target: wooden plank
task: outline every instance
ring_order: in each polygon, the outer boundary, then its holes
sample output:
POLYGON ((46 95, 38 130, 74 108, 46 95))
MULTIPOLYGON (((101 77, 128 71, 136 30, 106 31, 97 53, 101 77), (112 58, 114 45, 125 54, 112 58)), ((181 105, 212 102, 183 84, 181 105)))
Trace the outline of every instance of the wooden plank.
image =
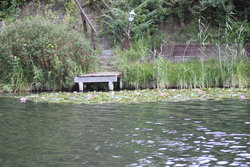
POLYGON ((95 33, 94 29, 91 29, 91 39, 94 50, 96 49, 95 35, 95 33))
POLYGON ((183 51, 176 51, 172 54, 175 56, 200 56, 201 55, 200 51, 194 51, 196 50, 192 51, 185 51, 181 50, 183 51))
POLYGON ((87 23, 82 13, 81 12, 81 17, 82 21, 85 34, 86 34, 88 30, 87 23))
POLYGON ((96 72, 98 73, 93 73, 85 74, 78 77, 94 77, 109 76, 114 76, 121 77, 121 73, 119 72, 96 72))
POLYGON ((117 77, 115 76, 107 76, 103 77, 76 77, 74 78, 74 82, 79 83, 92 83, 107 82, 117 82, 117 77))

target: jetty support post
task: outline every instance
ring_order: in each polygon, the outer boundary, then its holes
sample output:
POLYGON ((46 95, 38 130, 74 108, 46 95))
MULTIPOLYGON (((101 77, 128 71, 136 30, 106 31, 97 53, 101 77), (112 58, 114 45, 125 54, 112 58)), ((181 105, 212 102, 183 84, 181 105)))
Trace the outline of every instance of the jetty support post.
POLYGON ((78 82, 79 86, 79 92, 83 92, 83 87, 84 89, 83 82, 78 82))
POLYGON ((114 89, 114 85, 112 81, 109 81, 108 83, 109 91, 113 91, 114 89))

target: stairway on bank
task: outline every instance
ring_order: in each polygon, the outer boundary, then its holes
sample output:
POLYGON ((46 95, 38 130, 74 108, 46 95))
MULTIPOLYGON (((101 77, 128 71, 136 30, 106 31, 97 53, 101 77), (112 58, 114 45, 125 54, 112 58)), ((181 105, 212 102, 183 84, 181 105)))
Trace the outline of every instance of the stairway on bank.
MULTIPOLYGON (((83 7, 83 9, 85 12, 90 21, 93 25, 96 30, 96 34, 95 38, 97 46, 100 47, 102 51, 98 57, 100 64, 100 70, 103 71, 115 71, 114 61, 115 63, 114 53, 113 49, 110 43, 105 35, 101 35, 99 29, 99 24, 97 19, 100 15, 100 13, 91 9, 91 6, 87 6, 83 7)), ((81 4, 84 4, 84 0, 82 0, 81 4)))

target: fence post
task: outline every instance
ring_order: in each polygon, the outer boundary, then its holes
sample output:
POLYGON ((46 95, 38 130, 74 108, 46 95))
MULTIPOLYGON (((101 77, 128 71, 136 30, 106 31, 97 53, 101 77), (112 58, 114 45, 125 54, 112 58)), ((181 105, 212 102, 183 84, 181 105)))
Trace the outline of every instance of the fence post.
POLYGON ((94 50, 96 49, 95 36, 95 32, 91 27, 91 40, 94 50))
POLYGON ((86 20, 81 12, 81 17, 83 25, 84 32, 87 33, 88 29, 86 20))
POLYGON ((131 21, 130 23, 129 21, 127 30, 125 34, 124 48, 126 50, 130 48, 130 46, 131 40, 130 42, 131 38, 130 36, 131 26, 131 21))
POLYGON ((81 16, 84 29, 85 33, 87 33, 87 24, 90 26, 91 30, 91 38, 92 44, 94 49, 96 49, 95 37, 96 31, 94 27, 88 18, 86 14, 79 3, 78 0, 75 0, 75 2, 77 6, 78 11, 79 11, 81 16))

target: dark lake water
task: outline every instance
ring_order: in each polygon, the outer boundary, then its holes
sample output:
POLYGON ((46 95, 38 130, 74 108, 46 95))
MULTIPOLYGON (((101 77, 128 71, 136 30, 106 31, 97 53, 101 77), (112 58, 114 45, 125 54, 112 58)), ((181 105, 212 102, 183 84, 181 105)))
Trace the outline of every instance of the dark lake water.
POLYGON ((5 97, 0 97, 0 167, 14 166, 19 167, 32 167, 45 166, 61 167, 65 166, 74 167, 115 167, 126 166, 131 167, 148 166, 152 167, 157 166, 240 166, 250 166, 250 100, 204 101, 195 101, 168 103, 119 104, 95 105, 51 104, 37 104, 29 102, 24 104, 18 102, 18 99, 14 99, 5 97))

